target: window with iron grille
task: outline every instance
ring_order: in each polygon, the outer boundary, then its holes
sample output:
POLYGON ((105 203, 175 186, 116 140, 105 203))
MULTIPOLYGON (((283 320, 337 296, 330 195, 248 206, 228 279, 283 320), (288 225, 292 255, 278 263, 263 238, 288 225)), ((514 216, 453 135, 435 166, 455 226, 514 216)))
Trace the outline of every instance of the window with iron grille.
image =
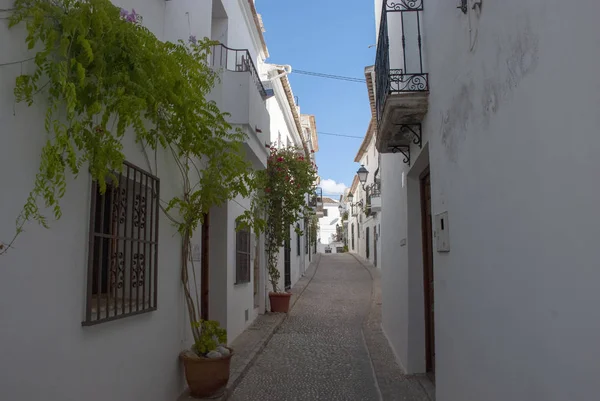
POLYGON ((309 237, 308 233, 309 227, 308 219, 305 219, 304 222, 304 234, 305 242, 304 240, 305 248, 305 254, 308 254, 309 252, 309 237))
POLYGON ((116 173, 114 178, 107 180, 106 192, 102 194, 98 183, 94 181, 92 185, 89 237, 86 312, 83 325, 90 325, 151 311, 157 310, 157 294, 159 198, 159 179, 125 161, 123 173, 116 173))
POLYGON ((241 284, 250 282, 250 259, 251 261, 250 252, 250 231, 248 228, 236 229, 236 284, 241 284))
POLYGON ((352 250, 356 249, 355 248, 355 237, 354 224, 351 224, 351 240, 352 250))
POLYGON ((328 216, 328 210, 329 209, 325 208, 323 210, 323 216, 326 217, 328 216))

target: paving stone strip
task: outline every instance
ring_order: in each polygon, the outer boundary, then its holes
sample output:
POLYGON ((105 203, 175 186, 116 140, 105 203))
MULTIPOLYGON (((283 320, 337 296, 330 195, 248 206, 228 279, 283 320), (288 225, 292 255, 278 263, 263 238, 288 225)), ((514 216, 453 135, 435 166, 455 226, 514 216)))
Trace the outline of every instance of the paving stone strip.
MULTIPOLYGON (((271 313, 269 312, 263 315, 259 315, 253 324, 240 335, 230 346, 237 351, 231 362, 231 373, 224 399, 226 401, 243 378, 260 353, 267 345, 277 330, 289 315, 282 313, 271 313), (254 330, 256 335, 250 334, 254 330), (257 341, 252 341, 255 336, 257 341)), ((292 296, 290 300, 290 313, 296 303, 312 280, 315 274, 318 269, 321 255, 317 254, 314 261, 310 264, 304 276, 300 278, 291 290, 292 296)))
POLYGON ((330 401, 380 401, 380 397, 362 331, 363 322, 370 309, 372 286, 371 277, 361 264, 348 255, 322 255, 319 268, 287 317, 279 326, 269 341, 231 394, 229 401, 325 400, 330 401))
POLYGON ((397 363, 393 352, 381 327, 381 307, 382 301, 380 281, 380 270, 359 256, 351 255, 368 271, 372 279, 372 294, 370 310, 363 323, 363 332, 366 343, 381 396, 384 401, 435 401, 435 388, 429 379, 423 375, 406 375, 397 363))

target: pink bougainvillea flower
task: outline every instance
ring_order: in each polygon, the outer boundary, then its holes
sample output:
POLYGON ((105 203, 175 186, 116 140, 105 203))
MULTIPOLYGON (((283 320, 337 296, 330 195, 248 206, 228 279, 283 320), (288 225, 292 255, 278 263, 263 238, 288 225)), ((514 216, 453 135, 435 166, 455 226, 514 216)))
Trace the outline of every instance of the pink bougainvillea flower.
POLYGON ((279 162, 283 162, 284 158, 283 160, 283 157, 280 157, 276 160, 279 162))
POLYGON ((127 17, 128 13, 129 12, 125 9, 121 8, 120 11, 120 17, 123 18, 127 17))

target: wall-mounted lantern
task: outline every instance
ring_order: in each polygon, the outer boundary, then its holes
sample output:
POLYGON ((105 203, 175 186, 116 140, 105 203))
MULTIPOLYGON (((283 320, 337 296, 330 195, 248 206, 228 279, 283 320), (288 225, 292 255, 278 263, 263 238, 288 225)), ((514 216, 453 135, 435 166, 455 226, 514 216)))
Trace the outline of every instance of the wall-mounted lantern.
POLYGON ((366 183, 369 172, 368 171, 364 166, 365 165, 361 165, 361 166, 357 172, 358 177, 364 191, 365 187, 365 183, 366 183))

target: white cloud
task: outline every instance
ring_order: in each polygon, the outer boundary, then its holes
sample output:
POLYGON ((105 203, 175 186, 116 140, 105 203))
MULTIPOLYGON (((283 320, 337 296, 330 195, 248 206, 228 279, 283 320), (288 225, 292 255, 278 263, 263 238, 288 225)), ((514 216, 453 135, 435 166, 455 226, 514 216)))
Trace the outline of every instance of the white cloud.
POLYGON ((347 187, 345 184, 341 183, 337 183, 335 180, 331 179, 322 179, 320 185, 323 191, 323 194, 332 195, 340 195, 344 193, 344 191, 347 187))

